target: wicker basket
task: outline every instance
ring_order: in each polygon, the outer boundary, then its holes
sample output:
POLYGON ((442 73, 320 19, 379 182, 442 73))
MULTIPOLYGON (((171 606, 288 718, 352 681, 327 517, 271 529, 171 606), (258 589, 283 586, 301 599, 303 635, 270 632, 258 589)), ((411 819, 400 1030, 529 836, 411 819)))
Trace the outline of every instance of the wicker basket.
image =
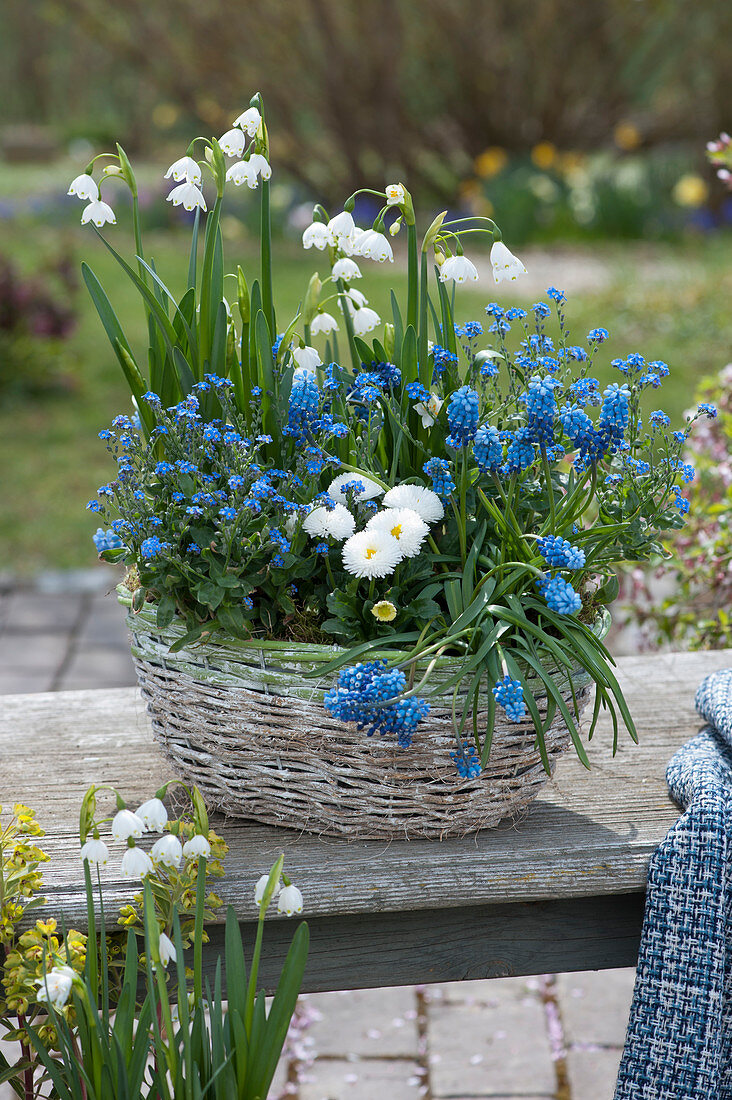
MULTIPOLYGON (((538 752, 532 722, 513 723, 497 720, 487 769, 477 778, 461 780, 449 755, 455 746, 452 724, 452 689, 442 708, 433 694, 428 718, 421 722, 410 749, 400 749, 393 738, 370 737, 332 718, 322 707, 323 692, 335 682, 336 674, 305 679, 302 674, 332 660, 339 647, 274 642, 213 641, 171 654, 169 647, 184 631, 175 623, 162 632, 156 628, 155 610, 149 605, 128 618, 137 675, 157 740, 181 777, 199 787, 209 808, 229 815, 326 835, 371 838, 443 837, 474 832, 515 815, 534 800, 547 777, 538 752)), ((559 714, 545 737, 551 768, 570 742, 569 734, 559 714)), ((579 706, 584 709, 591 692, 591 677, 579 668, 573 678, 579 706)), ((433 684, 454 674, 455 664, 445 658, 430 678, 433 684)), ((558 674, 557 683, 571 708, 571 690, 558 674)), ((598 622, 597 634, 605 634, 610 618, 598 622)))

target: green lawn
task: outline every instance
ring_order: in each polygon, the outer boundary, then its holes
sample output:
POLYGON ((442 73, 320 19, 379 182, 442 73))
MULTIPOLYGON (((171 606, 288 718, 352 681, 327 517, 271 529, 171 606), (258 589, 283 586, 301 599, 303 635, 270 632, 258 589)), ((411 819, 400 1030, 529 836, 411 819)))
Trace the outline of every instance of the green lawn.
MULTIPOLYGON (((3 472, 0 508, 0 569, 28 573, 39 569, 89 566, 96 560, 90 536, 97 526, 96 517, 85 511, 85 504, 112 470, 98 432, 119 411, 129 411, 129 398, 118 366, 83 287, 79 293, 80 324, 72 339, 75 390, 70 396, 4 404, 0 412, 0 468, 3 472)), ((604 346, 604 362, 635 349, 670 363, 671 375, 661 392, 649 394, 650 408, 662 407, 677 418, 690 403, 697 378, 720 369, 731 357, 732 332, 729 305, 732 282, 729 236, 654 249, 609 246, 601 252, 613 276, 607 289, 572 295, 568 313, 574 337, 581 342, 590 328, 602 325, 611 331, 612 340, 604 346)), ((62 246, 73 250, 76 267, 83 255, 103 283, 135 348, 144 349, 144 319, 136 293, 90 231, 80 229, 72 218, 69 227, 59 231, 33 222, 4 224, 2 251, 30 270, 38 257, 62 246)), ((277 246, 277 304, 280 320, 291 316, 315 266, 325 271, 322 254, 304 253, 292 242, 277 246)), ((145 249, 172 290, 178 291, 188 246, 187 233, 149 234, 145 249)), ((363 264, 365 275, 359 286, 382 315, 387 316, 388 286, 403 294, 405 281, 400 265, 363 264)), ((227 267, 240 263, 249 276, 257 273, 254 244, 228 224, 227 267)), ((482 318, 484 304, 497 296, 493 285, 484 280, 477 291, 460 290, 458 302, 461 320, 482 318)), ((519 283, 508 300, 526 304, 519 283)), ((121 226, 114 230, 115 242, 130 243, 121 226)), ((619 376, 608 367, 600 371, 603 380, 619 376)))

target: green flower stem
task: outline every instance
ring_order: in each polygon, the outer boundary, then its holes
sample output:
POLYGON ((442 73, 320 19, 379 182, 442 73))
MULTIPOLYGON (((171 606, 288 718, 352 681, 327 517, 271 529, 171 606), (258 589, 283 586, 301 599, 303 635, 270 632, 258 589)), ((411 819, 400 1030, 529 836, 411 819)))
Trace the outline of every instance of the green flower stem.
POLYGON ((284 855, 280 855, 270 872, 269 879, 259 909, 259 917, 255 942, 250 969, 245 1006, 245 1016, 244 1023, 247 1036, 251 1040, 251 1034, 258 977, 258 972, 261 956, 265 916, 281 874, 284 861, 284 855))
POLYGON ((261 232, 261 267, 262 301, 263 311, 268 323, 272 340, 277 336, 273 297, 271 234, 270 181, 262 179, 261 184, 260 218, 261 232))
POLYGON ((467 558, 467 535, 464 522, 462 522, 460 508, 451 496, 451 502, 456 522, 460 547, 462 565, 464 566, 467 558))
POLYGON ((554 488, 551 476, 551 471, 544 443, 540 446, 542 465, 546 486, 549 498, 551 531, 556 531, 556 511, 554 495, 554 488))
POLYGON ((429 390, 431 383, 429 358, 428 353, 428 259, 427 252, 423 250, 421 259, 419 310, 417 338, 419 379, 423 386, 429 390))
POLYGON ((356 348, 352 317, 350 311, 350 299, 348 299, 343 279, 338 279, 336 283, 338 290, 339 298, 346 328, 353 369, 355 373, 360 368, 361 360, 356 348))
POLYGON ((137 194, 133 194, 132 201, 133 222, 136 254, 138 258, 138 268, 140 277, 145 284, 148 285, 148 273, 144 263, 140 262, 144 260, 144 256, 139 208, 139 200, 137 194))
POLYGON ((408 269, 408 289, 407 324, 417 329, 417 319, 419 292, 419 278, 418 245, 416 224, 412 223, 407 225, 408 269))

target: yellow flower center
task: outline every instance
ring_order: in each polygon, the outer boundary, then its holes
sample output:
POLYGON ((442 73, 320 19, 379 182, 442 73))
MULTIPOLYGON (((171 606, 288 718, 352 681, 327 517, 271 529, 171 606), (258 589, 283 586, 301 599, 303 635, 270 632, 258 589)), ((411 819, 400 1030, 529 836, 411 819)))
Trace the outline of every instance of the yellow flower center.
POLYGON ((369 560, 376 555, 377 551, 375 548, 368 548, 365 555, 367 560, 369 560))
POLYGON ((401 535, 402 531, 402 524, 397 524, 391 529, 391 533, 394 538, 399 539, 401 535))

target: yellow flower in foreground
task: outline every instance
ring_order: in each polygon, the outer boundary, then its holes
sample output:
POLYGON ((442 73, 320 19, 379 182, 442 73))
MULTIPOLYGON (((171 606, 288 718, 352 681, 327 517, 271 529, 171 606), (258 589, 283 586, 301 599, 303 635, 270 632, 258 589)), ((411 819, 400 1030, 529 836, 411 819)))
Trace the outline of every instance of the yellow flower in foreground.
POLYGON ((505 150, 496 146, 488 148, 475 159, 474 164, 474 169, 477 175, 485 178, 489 178, 498 175, 506 165, 508 160, 508 156, 505 150))
POLYGON ((634 123, 627 121, 622 121, 615 126, 613 134, 615 143, 617 147, 624 151, 631 151, 637 148, 641 143, 641 134, 637 127, 634 123))
POLYGON ((540 142, 531 150, 531 158, 534 164, 539 168, 543 170, 549 169, 554 163, 557 157, 557 149, 551 142, 540 142))
POLYGON ((673 188, 672 195, 675 202, 681 206, 698 207, 704 204, 708 196, 708 187, 705 181, 698 175, 688 174, 681 177, 673 188))
POLYGON ((390 622, 395 619, 397 612, 396 606, 388 600, 381 600, 372 607, 371 612, 379 622, 390 622))

